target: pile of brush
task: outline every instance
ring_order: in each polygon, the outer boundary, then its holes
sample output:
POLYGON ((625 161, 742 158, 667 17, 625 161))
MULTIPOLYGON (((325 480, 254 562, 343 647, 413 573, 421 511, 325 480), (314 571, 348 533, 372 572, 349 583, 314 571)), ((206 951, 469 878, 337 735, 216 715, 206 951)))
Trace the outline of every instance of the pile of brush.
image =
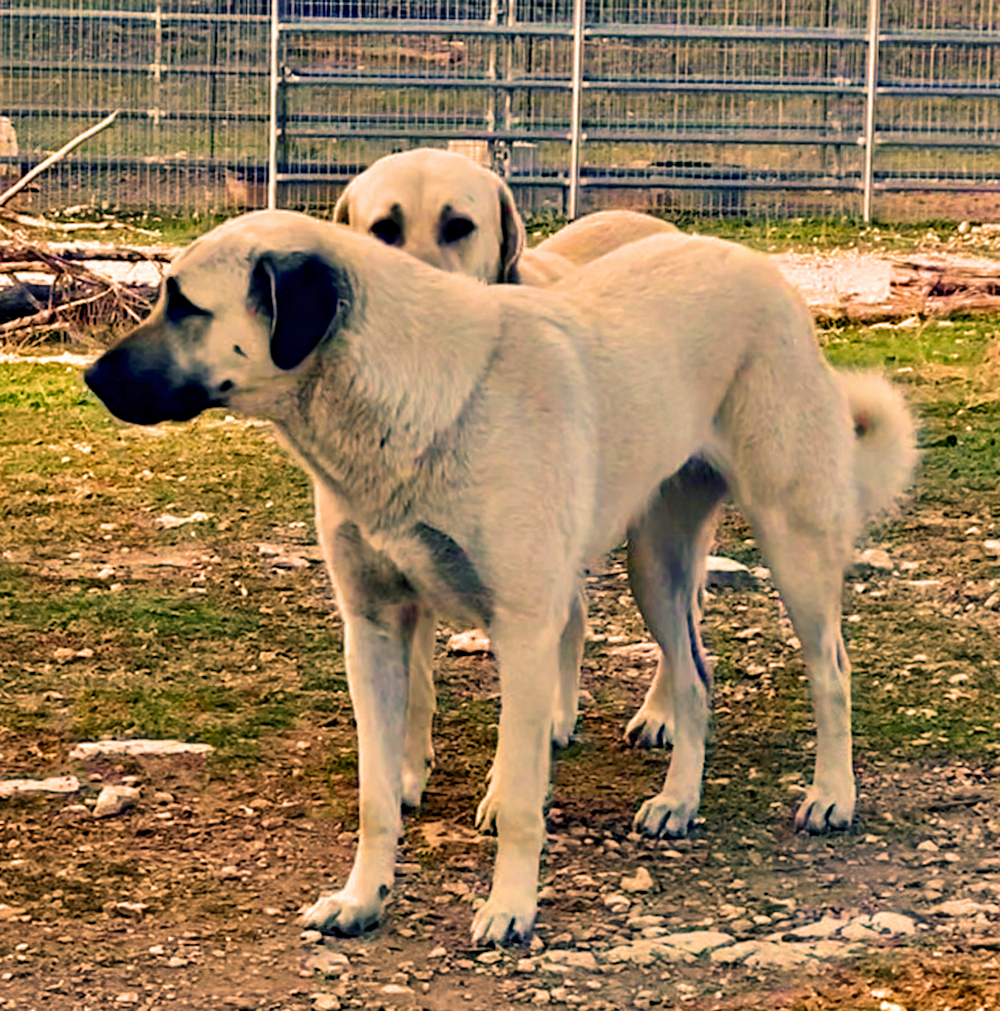
POLYGON ((0 244, 0 321, 0 341, 16 340, 19 344, 61 329, 79 337, 97 326, 114 332, 134 326, 150 312, 156 296, 156 287, 147 284, 120 283, 89 268, 85 261, 127 260, 133 262, 149 258, 146 254, 130 249, 53 249, 43 242, 33 242, 17 236, 0 244))

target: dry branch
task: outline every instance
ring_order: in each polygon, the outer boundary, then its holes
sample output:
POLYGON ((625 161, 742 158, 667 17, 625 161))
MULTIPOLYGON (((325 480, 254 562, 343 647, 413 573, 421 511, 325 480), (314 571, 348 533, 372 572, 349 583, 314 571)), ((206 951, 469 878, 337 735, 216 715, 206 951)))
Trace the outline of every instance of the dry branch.
POLYGON ((99 123, 80 134, 23 176, 19 181, 0 195, 0 206, 2 206, 25 187, 34 179, 60 160, 78 146, 99 132, 111 125, 119 114, 120 110, 116 110, 99 123))

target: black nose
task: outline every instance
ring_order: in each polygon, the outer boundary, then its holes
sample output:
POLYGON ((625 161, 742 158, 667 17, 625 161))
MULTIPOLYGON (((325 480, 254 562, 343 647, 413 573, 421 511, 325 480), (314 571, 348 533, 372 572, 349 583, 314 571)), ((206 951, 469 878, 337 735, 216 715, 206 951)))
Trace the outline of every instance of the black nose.
POLYGON ((148 425, 168 420, 187 421, 214 404, 205 386, 197 377, 179 375, 171 357, 151 347, 132 345, 127 340, 100 358, 83 374, 86 383, 112 413, 121 420, 137 424, 148 425))

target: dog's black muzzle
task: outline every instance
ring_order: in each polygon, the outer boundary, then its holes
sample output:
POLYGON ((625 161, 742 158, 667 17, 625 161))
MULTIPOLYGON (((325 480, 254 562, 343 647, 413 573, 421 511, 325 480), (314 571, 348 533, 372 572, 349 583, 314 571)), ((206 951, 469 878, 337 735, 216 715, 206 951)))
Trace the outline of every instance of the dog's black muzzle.
POLYGON ((116 417, 131 423, 149 425, 164 421, 187 421, 220 402, 212 397, 201 377, 182 374, 169 351, 150 339, 150 335, 137 332, 104 355, 87 370, 84 376, 86 383, 116 417))

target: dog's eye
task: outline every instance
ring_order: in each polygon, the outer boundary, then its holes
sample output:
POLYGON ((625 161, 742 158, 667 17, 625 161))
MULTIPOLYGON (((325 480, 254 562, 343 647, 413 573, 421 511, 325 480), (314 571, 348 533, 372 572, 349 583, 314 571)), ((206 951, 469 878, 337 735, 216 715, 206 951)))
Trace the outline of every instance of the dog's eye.
POLYGON ((399 224, 391 218, 384 218, 374 223, 370 228, 370 233, 384 243, 391 246, 399 245, 402 240, 402 230, 399 224))
POLYGON ((166 283, 166 315, 171 324, 179 324, 189 317, 194 316, 211 316, 209 312, 198 307, 182 294, 174 277, 168 277, 166 283))
POLYGON ((468 218, 460 217, 450 219, 442 228, 441 233, 441 238, 444 243, 451 244, 459 241, 473 232, 476 228, 475 223, 468 218))

